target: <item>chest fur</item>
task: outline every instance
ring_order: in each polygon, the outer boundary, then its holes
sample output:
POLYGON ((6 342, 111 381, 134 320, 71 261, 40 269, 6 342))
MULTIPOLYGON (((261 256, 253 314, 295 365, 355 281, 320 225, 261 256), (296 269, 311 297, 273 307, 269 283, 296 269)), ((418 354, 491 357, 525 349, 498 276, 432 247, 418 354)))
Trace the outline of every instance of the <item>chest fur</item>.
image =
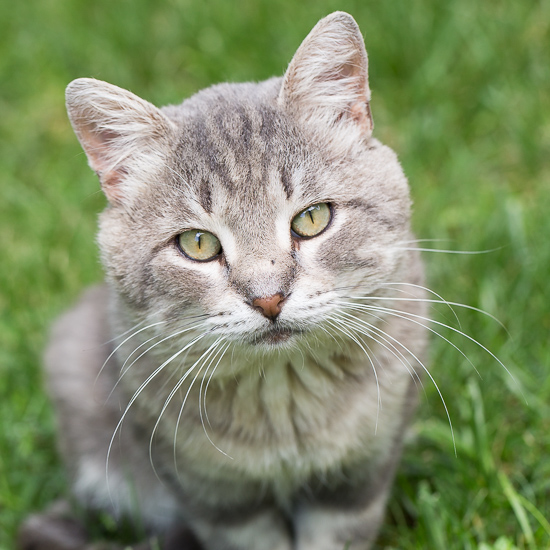
POLYGON ((389 363, 379 370, 377 383, 372 367, 366 358, 333 355, 320 358, 304 353, 291 358, 282 356, 257 363, 237 376, 210 380, 205 378, 183 387, 161 415, 155 403, 166 402, 147 395, 140 399, 140 413, 147 415, 146 425, 151 426, 153 418, 156 426, 154 438, 160 450, 155 461, 169 465, 177 463, 178 467, 213 480, 257 481, 285 487, 290 491, 313 476, 340 471, 344 466, 369 459, 384 452, 402 423, 403 398, 411 379, 389 363), (182 398, 186 395, 185 405, 182 409, 182 398))

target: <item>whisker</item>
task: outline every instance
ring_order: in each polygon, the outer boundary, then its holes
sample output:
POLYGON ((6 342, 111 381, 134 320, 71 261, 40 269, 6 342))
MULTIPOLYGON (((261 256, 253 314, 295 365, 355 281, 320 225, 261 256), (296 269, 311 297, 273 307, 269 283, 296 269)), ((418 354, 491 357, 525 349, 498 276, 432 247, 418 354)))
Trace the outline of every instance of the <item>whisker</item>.
MULTIPOLYGON (((158 339, 162 339, 163 335, 162 334, 158 334, 149 338, 137 346, 132 351, 125 359, 119 370, 119 379, 122 378, 127 371, 135 363, 132 363, 127 369, 126 366, 134 355, 139 350, 144 347, 152 341, 158 339)), ((135 360, 137 361, 143 355, 141 355, 135 360)), ((146 353, 152 348, 148 348, 148 350, 144 353, 146 353)))
MULTIPOLYGON (((488 354, 508 373, 512 380, 516 383, 521 392, 521 388, 517 380, 509 370, 495 354, 491 352, 488 348, 466 333, 444 323, 408 312, 404 312, 387 308, 378 308, 378 306, 365 306, 368 307, 377 308, 383 311, 396 315, 400 313, 419 319, 439 325, 461 335, 475 344, 488 354)), ((443 338, 441 334, 434 332, 439 336, 443 338)), ((422 323, 417 323, 423 326, 426 326, 422 323)), ((408 319, 413 322, 413 319, 408 319)), ((402 317, 406 319, 408 317, 402 317)), ((524 397, 522 391, 522 396, 524 397)))
MULTIPOLYGON (((422 381, 420 377, 406 356, 398 349, 396 345, 389 341, 385 337, 386 333, 375 325, 370 323, 347 312, 343 311, 339 313, 353 320, 351 321, 358 330, 365 330, 364 334, 386 349, 389 352, 397 359, 399 360, 413 380, 416 386, 419 381, 421 386, 424 389, 422 381), (372 332, 373 329, 380 333, 377 337, 372 332)), ((408 351, 406 347, 402 346, 407 351, 408 351)))
MULTIPOLYGON (((505 330, 508 335, 510 334, 504 324, 497 318, 485 310, 461 303, 448 301, 434 291, 424 286, 411 283, 399 282, 394 282, 392 283, 385 283, 384 286, 407 286, 423 290, 437 297, 444 304, 474 311, 482 314, 490 318, 498 324, 505 330)), ((411 299, 411 301, 421 300, 423 299, 411 299)), ((457 314, 453 311, 455 318, 457 314)), ((457 319, 459 326, 461 322, 457 319)), ((437 301, 432 303, 438 303, 437 301)))
POLYGON ((173 380, 173 379, 178 377, 186 362, 189 354, 191 353, 192 348, 189 348, 186 352, 181 358, 179 366, 173 369, 171 374, 167 377, 165 381, 159 389, 157 393, 160 397, 161 394, 162 396, 165 389, 173 380))
MULTIPOLYGON (((153 323, 134 332, 129 336, 123 340, 120 344, 115 347, 104 362, 99 371, 96 377, 94 385, 96 384, 101 374, 109 361, 120 348, 127 342, 138 334, 146 330, 158 325, 165 323, 167 321, 158 321, 160 322, 153 323)), ((121 336, 130 332, 135 328, 136 328, 143 323, 139 323, 131 329, 122 334, 121 336)), ((115 337, 107 342, 108 343, 117 339, 115 337)))
POLYGON ((379 418, 379 414, 381 406, 381 395, 379 383, 378 376, 374 363, 371 357, 363 345, 363 341, 355 337, 355 335, 347 330, 347 328, 342 326, 343 324, 337 319, 332 316, 328 316, 328 321, 333 327, 339 330, 345 334, 357 344, 365 354, 369 361, 371 365, 374 375, 376 383, 377 391, 377 415, 375 425, 375 435, 377 432, 379 418))
MULTIPOLYGON (((439 294, 431 289, 425 286, 413 283, 407 283, 399 282, 395 283, 387 282, 383 286, 397 287, 395 286, 404 287, 410 287, 421 290, 435 297, 448 307, 457 321, 460 328, 461 326, 460 319, 454 310, 451 304, 446 300, 439 294)), ((401 289, 400 289, 401 292, 407 292, 401 289)), ((458 305, 462 306, 464 304, 454 304, 458 305)))
MULTIPOLYGON (((189 395, 194 384, 206 363, 212 356, 215 358, 217 349, 224 340, 224 337, 218 338, 193 366, 188 372, 194 368, 201 360, 203 360, 203 364, 197 372, 188 388, 180 408, 174 432, 173 455, 176 475, 179 479, 179 472, 177 462, 177 435, 184 408, 189 395)), ((178 382, 180 388, 182 383, 178 382)))
POLYGON ((159 337, 159 335, 150 338, 134 349, 130 355, 126 359, 121 367, 121 373, 108 396, 107 400, 110 398, 118 386, 124 376, 131 368, 135 363, 154 348, 166 341, 180 335, 195 329, 206 326, 204 322, 178 331, 168 336, 163 338, 148 348, 137 357, 125 368, 125 366, 134 353, 139 349, 154 339, 159 337))
POLYGON ((190 342, 155 369, 139 387, 134 393, 127 405, 114 431, 107 449, 106 466, 106 473, 107 489, 110 496, 109 472, 108 465, 115 438, 121 427, 132 405, 150 382, 169 364, 176 358, 193 345, 204 337, 205 337, 207 333, 203 333, 195 338, 190 342))
POLYGON ((441 239, 443 238, 435 239, 430 239, 424 238, 426 239, 414 239, 401 241, 400 240, 398 244, 412 244, 422 242, 447 242, 450 240, 448 239, 441 239))
POLYGON ((398 247, 393 247, 394 250, 411 251, 431 252, 440 253, 454 254, 465 255, 475 255, 491 253, 500 250, 505 247, 500 247, 492 249, 477 251, 446 250, 444 249, 421 248, 415 247, 406 248, 398 247))
MULTIPOLYGON (((506 326, 496 317, 482 309, 457 302, 452 302, 445 300, 439 300, 419 298, 405 298, 395 297, 371 296, 351 296, 348 298, 355 300, 371 300, 394 301, 417 302, 422 302, 436 304, 440 304, 458 307, 476 312, 486 316, 500 325, 500 327, 508 332, 506 326)), ((456 315, 456 312, 452 311, 458 323, 460 322, 456 315)))
MULTIPOLYGON (((208 387, 211 380, 215 372, 229 347, 230 347, 231 343, 227 343, 226 347, 222 351, 208 379, 204 392, 203 403, 205 416, 209 425, 212 427, 209 419, 207 410, 206 401, 208 387)), ((233 460, 233 458, 217 446, 212 440, 206 428, 203 418, 202 414, 201 399, 201 393, 203 384, 209 370, 207 369, 203 378, 201 384, 199 391, 199 409, 201 421, 203 428, 205 434, 210 443, 221 453, 227 457, 233 460)))
POLYGON ((451 433, 455 455, 457 454, 456 444, 454 435, 454 431, 451 420, 449 411, 442 393, 438 385, 426 366, 424 364, 411 350, 388 333, 384 331, 385 336, 386 336, 396 343, 408 352, 415 361, 421 366, 423 370, 430 379, 436 389, 444 408, 448 420, 451 433))
MULTIPOLYGON (((472 367, 481 379, 483 378, 476 367, 463 351, 451 341, 431 327, 419 322, 396 314, 395 312, 406 314, 410 314, 407 312, 393 309, 394 313, 391 313, 392 310, 378 306, 372 306, 377 311, 390 313, 395 316, 403 318, 423 327, 443 340, 453 347, 457 352, 461 354, 464 358, 472 367)), ((359 310, 370 310, 371 306, 365 304, 348 304, 348 307, 359 310)), ((420 318, 428 322, 439 323, 423 316, 417 316, 420 318)), ((460 334, 466 334, 457 329, 453 329, 460 334)), ((450 326, 440 323, 445 327, 452 329, 450 326)))
POLYGON ((181 376, 175 386, 173 387, 165 401, 159 414, 156 422, 151 433, 149 444, 149 454, 150 462, 154 471, 155 469, 153 462, 152 453, 153 440, 163 415, 169 405, 170 401, 177 392, 181 386, 197 365, 199 363, 212 347, 214 344, 213 345, 200 355, 200 356, 191 367, 188 368, 183 376, 181 376))
POLYGON ((132 327, 118 335, 111 338, 109 340, 103 341, 101 345, 105 345, 114 342, 120 338, 121 338, 128 334, 136 329, 146 321, 141 321, 137 323, 132 327))
POLYGON ((322 326, 323 325, 319 325, 319 329, 320 329, 331 337, 339 348, 340 352, 343 352, 342 346, 342 342, 337 339, 336 336, 331 333, 327 328, 322 326))

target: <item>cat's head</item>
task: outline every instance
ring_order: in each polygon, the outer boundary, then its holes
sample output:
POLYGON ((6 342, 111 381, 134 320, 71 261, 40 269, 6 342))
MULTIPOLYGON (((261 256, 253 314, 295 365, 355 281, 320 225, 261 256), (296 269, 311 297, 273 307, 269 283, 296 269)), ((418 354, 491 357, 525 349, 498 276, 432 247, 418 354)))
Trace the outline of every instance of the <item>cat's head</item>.
POLYGON ((399 245, 408 234, 410 204, 407 183, 394 153, 371 137, 372 128, 366 52, 360 31, 352 17, 339 11, 321 20, 298 49, 284 77, 257 84, 222 84, 199 92, 181 105, 159 109, 131 93, 104 82, 78 78, 66 89, 69 117, 110 204, 101 217, 99 241, 108 276, 124 304, 135 318, 152 322, 159 320, 182 325, 190 319, 202 322, 217 335, 267 349, 285 347, 300 340, 303 334, 319 331, 344 298, 371 293, 398 279, 404 255, 399 245))

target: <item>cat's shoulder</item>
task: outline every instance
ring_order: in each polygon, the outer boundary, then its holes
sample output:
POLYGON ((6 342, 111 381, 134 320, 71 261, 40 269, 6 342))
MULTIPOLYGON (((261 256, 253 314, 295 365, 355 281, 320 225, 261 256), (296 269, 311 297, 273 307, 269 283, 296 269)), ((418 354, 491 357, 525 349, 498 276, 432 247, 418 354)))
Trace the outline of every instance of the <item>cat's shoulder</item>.
POLYGON ((99 284, 86 289, 74 305, 57 319, 52 328, 50 341, 45 354, 45 361, 48 371, 60 374, 69 369, 74 369, 76 364, 102 365, 104 358, 109 352, 110 347, 109 312, 109 290, 106 284, 99 284))

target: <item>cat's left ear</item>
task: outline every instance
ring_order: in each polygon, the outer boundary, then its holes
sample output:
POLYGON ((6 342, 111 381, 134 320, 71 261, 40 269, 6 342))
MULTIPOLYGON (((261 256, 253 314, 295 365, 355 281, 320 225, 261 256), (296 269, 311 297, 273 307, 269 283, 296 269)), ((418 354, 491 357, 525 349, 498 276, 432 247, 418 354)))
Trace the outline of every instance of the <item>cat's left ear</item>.
POLYGON ((370 108, 370 91, 368 81, 368 60, 363 39, 359 28, 352 16, 344 12, 335 12, 319 21, 300 46, 286 71, 278 100, 280 105, 292 111, 302 120, 331 127, 352 124, 360 131, 362 137, 367 138, 372 134, 373 124, 370 108))
POLYGON ((103 81, 87 78, 80 78, 70 83, 66 91, 66 102, 68 114, 74 130, 88 158, 89 164, 99 177, 103 191, 111 204, 125 204, 144 187, 153 182, 163 168, 167 156, 174 141, 175 126, 158 108, 128 91, 103 81))

